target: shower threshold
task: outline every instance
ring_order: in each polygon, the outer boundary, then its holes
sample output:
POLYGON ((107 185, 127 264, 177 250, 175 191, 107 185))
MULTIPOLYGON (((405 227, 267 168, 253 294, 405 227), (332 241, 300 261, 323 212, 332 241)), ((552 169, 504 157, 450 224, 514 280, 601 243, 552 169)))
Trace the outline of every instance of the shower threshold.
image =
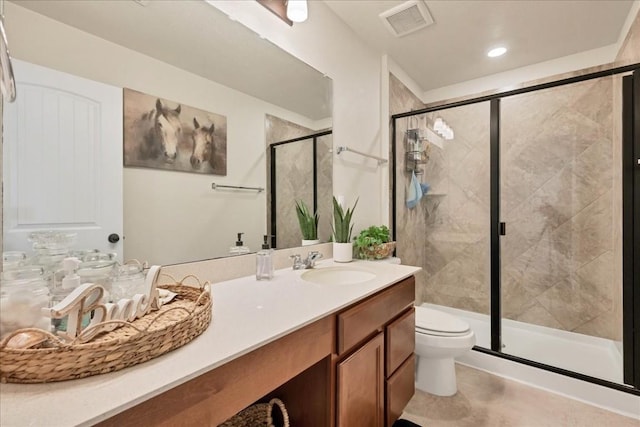
MULTIPOLYGON (((503 318, 502 325, 502 353, 579 373, 623 385, 623 360, 621 343, 611 340, 532 324, 503 318)), ((476 346, 487 348, 491 348, 490 337, 490 319, 488 315, 426 303, 422 305, 448 312, 466 321, 474 331, 476 335, 476 346)))

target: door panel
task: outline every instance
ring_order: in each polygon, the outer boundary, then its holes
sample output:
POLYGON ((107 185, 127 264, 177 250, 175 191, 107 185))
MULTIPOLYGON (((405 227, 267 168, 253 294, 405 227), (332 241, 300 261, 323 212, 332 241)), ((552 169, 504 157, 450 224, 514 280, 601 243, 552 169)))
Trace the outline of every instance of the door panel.
POLYGON ((122 236, 122 95, 121 89, 24 62, 14 61, 18 95, 15 103, 4 105, 3 129, 4 157, 3 179, 4 183, 4 250, 30 251, 32 245, 26 238, 32 231, 52 229, 76 232, 78 237, 74 248, 116 252, 122 262, 122 240, 111 244, 107 239, 112 232, 122 236))
POLYGON ((506 235, 500 237, 501 249, 502 351, 511 355, 614 382, 622 382, 621 328, 622 322, 621 265, 621 217, 619 165, 621 114, 617 77, 608 76, 506 97, 500 100, 500 220, 506 222, 506 235))

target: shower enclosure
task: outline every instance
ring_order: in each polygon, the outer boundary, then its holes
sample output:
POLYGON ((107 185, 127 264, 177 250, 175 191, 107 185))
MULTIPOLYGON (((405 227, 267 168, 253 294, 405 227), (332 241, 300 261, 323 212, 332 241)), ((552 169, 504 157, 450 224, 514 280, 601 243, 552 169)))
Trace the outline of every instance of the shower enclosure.
POLYGON ((637 394, 640 383, 640 264, 640 154, 640 70, 624 67, 467 101, 393 115, 393 230, 402 262, 423 267, 418 279, 418 300, 465 318, 477 334, 477 350, 637 394), (416 207, 409 209, 405 203, 404 192, 412 176, 404 163, 408 137, 415 135, 415 127, 430 145, 429 158, 418 178, 430 188, 416 207), (446 141, 432 132, 435 122, 447 122, 455 138, 446 141))
POLYGON ((268 232, 271 236, 272 247, 281 249, 300 246, 302 238, 295 211, 295 201, 302 201, 319 216, 318 237, 322 242, 328 241, 331 234, 330 221, 332 209, 332 131, 325 131, 297 138, 273 143, 269 146, 270 181, 268 198, 270 217, 268 232))

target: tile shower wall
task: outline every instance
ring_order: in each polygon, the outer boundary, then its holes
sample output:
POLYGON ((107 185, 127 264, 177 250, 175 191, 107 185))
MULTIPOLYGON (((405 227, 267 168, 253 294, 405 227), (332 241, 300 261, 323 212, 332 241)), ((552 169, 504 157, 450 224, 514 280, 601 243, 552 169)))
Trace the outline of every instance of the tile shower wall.
MULTIPOLYGON (((416 305, 428 300, 423 296, 426 282, 430 274, 423 268, 426 247, 422 238, 426 232, 426 217, 423 213, 423 204, 419 205, 413 210, 406 209, 404 189, 409 183, 409 175, 405 173, 403 160, 405 151, 407 120, 399 120, 396 124, 396 170, 390 169, 390 173, 395 174, 396 185, 397 189, 396 200, 391 200, 390 206, 396 204, 396 239, 397 243, 396 250, 397 256, 401 258, 403 264, 423 267, 415 276, 416 282, 416 305)), ((390 115, 423 108, 424 104, 392 74, 389 74, 389 93, 390 115)), ((392 222, 394 220, 393 215, 389 214, 392 222)))
MULTIPOLYGON (((301 243, 301 235, 295 210, 295 201, 303 200, 310 209, 313 205, 313 152, 312 139, 277 147, 276 161, 277 165, 276 184, 277 207, 276 216, 276 239, 278 248, 298 247, 301 243)), ((332 196, 332 156, 330 150, 332 146, 332 135, 326 135, 318 138, 317 157, 317 172, 319 228, 319 238, 326 243, 331 233, 330 224, 332 196)), ((292 139, 319 132, 298 125, 271 115, 266 115, 266 136, 268 146, 273 143, 292 139)), ((268 227, 271 228, 271 213, 270 198, 268 198, 268 227)), ((268 161, 267 174, 268 190, 270 195, 270 161, 268 161)))
MULTIPOLYGON (((440 111, 437 116, 443 118, 455 132, 455 140, 445 142, 442 148, 432 144, 429 151, 429 159, 424 167, 424 174, 417 176, 419 180, 430 185, 430 189, 415 208, 409 210, 405 204, 405 192, 411 178, 411 172, 406 170, 404 161, 406 138, 406 130, 409 125, 409 119, 397 120, 396 137, 397 163, 396 168, 397 192, 396 196, 397 218, 397 253, 404 263, 418 265, 424 268, 417 277, 417 302, 428 302, 488 314, 490 298, 489 251, 489 106, 487 103, 440 111)), ((425 107, 392 75, 390 83, 392 114, 425 107)), ((421 121, 433 122, 436 114, 421 115, 421 121)))
MULTIPOLYGON (((503 238, 503 315, 511 319, 618 340, 620 336, 620 280, 616 273, 620 255, 613 249, 614 221, 612 215, 613 161, 612 78, 502 99, 502 219, 507 222, 508 235, 503 238)), ((422 181, 431 184, 430 193, 413 209, 406 209, 403 190, 409 183, 410 175, 404 168, 404 142, 408 119, 397 121, 397 227, 398 255, 407 263, 424 267, 417 283, 417 300, 489 314, 489 104, 482 103, 438 111, 439 115, 454 129, 455 138, 440 149, 433 145, 422 181)), ((419 101, 392 75, 390 81, 392 114, 420 108, 419 101)), ((433 120, 436 115, 428 113, 427 120, 433 120)))
POLYGON ((502 261, 503 315, 515 320, 617 340, 621 340, 621 318, 614 309, 621 297, 621 277, 616 272, 621 261, 613 246, 613 233, 616 222, 613 217, 613 116, 613 77, 608 77, 505 98, 501 104, 501 217, 507 224, 507 235, 502 238, 502 261))

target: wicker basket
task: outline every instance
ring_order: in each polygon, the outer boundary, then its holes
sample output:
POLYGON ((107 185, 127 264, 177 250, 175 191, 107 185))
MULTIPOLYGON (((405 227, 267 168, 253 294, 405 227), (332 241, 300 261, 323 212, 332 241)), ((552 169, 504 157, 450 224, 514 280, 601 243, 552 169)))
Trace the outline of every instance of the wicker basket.
POLYGON ((172 302, 132 322, 112 321, 104 323, 118 322, 124 325, 110 332, 99 335, 89 343, 80 343, 82 335, 71 342, 66 342, 50 333, 39 329, 21 329, 5 337, 0 343, 0 381, 15 383, 38 383, 68 380, 111 372, 144 362, 185 345, 203 332, 210 324, 212 313, 212 304, 208 282, 195 287, 183 285, 184 281, 191 276, 187 276, 182 281, 169 285, 161 285, 157 287, 167 289, 178 294, 172 302), (7 347, 8 341, 14 336, 23 332, 40 334, 47 339, 38 348, 26 349, 18 349, 7 347))
POLYGON ((288 413, 284 404, 280 399, 275 398, 266 403, 260 403, 252 405, 243 410, 218 426, 219 427, 290 427, 288 413))
POLYGON ((390 242, 361 248, 358 249, 357 258, 365 260, 377 260, 386 258, 390 256, 395 248, 397 242, 390 242))

